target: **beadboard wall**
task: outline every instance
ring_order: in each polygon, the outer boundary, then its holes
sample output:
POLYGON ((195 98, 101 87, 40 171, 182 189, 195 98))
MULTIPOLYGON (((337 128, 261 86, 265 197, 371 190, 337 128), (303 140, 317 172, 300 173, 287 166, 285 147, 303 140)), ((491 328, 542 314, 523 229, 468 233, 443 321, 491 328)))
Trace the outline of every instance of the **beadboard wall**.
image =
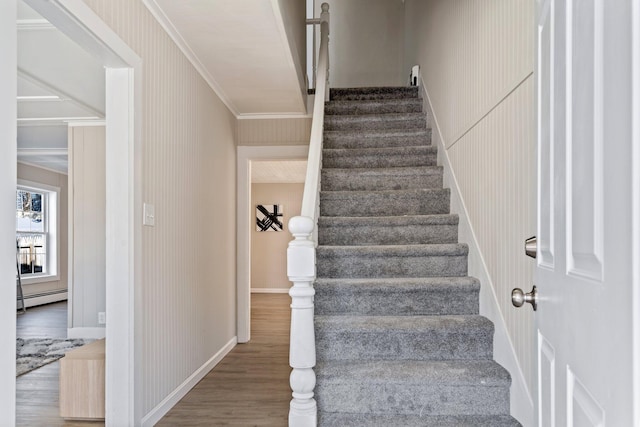
POLYGON ((248 119, 241 119, 237 121, 237 145, 242 146, 286 145, 308 145, 310 140, 311 123, 313 119, 305 117, 299 118, 270 118, 248 119))
POLYGON ((458 1, 438 0, 407 0, 405 14, 405 66, 419 64, 434 116, 429 118, 435 133, 439 131, 450 164, 458 187, 474 235, 482 257, 486 272, 472 271, 474 264, 470 262, 470 274, 489 278, 483 286, 492 286, 524 379, 531 394, 535 378, 535 347, 532 309, 513 309, 509 297, 513 287, 520 287, 528 291, 533 283, 534 261, 524 255, 524 240, 535 233, 535 198, 534 83, 532 74, 534 63, 534 2, 527 0, 458 1))
POLYGON ((136 368, 141 370, 140 402, 143 424, 167 407, 162 401, 216 354, 234 344, 236 324, 235 259, 236 178, 235 141, 236 120, 139 0, 85 0, 86 4, 92 9, 141 57, 143 62, 142 197, 144 201, 155 205, 155 227, 143 227, 142 258, 142 280, 136 293, 141 298, 142 324, 136 325, 136 339, 142 340, 142 353, 136 359, 136 368))

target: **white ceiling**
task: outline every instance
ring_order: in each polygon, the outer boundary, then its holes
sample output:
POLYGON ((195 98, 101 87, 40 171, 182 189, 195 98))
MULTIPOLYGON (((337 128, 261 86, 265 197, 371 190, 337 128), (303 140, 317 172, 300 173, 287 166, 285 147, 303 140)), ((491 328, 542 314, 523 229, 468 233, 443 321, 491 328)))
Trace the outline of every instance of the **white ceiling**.
POLYGON ((18 1, 17 25, 18 29, 18 59, 17 104, 18 120, 17 125, 18 161, 66 173, 68 160, 67 151, 67 126, 69 122, 92 121, 104 119, 105 90, 104 67, 76 44, 22 1, 18 1))
MULTIPOLYGON (((236 116, 306 114, 306 94, 301 85, 286 32, 281 0, 144 0, 147 6, 194 65, 236 116)), ((22 0, 18 1, 18 160, 66 173, 67 169, 67 126, 69 122, 104 120, 105 90, 104 67, 69 38, 49 23, 22 0)), ((282 168, 273 168, 274 177, 265 179, 283 179, 292 183, 291 178, 279 178, 282 168)))
POLYGON ((237 115, 270 114, 306 114, 306 101, 302 93, 279 8, 279 2, 274 0, 144 0, 146 4, 188 56, 233 112, 237 115))

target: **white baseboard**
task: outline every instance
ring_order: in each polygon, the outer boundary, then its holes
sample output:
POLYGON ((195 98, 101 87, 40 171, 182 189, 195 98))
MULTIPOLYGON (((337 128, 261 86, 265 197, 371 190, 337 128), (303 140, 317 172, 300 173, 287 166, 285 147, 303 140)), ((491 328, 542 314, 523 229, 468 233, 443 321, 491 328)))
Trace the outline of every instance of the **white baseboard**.
POLYGON ((290 289, 291 288, 251 288, 251 293, 264 293, 275 294, 288 293, 290 289))
POLYGON ((106 327, 75 327, 73 328, 67 328, 67 337, 73 339, 102 339, 106 337, 106 327))
MULTIPOLYGON (((32 297, 25 295, 24 302, 25 300, 25 306, 28 310, 28 308, 51 303, 67 300, 68 298, 68 291, 63 291, 65 292, 53 293, 46 295, 41 295, 32 297)), ((21 301, 17 301, 17 308, 21 308, 21 301)))
POLYGON ((477 278, 481 281, 480 300, 480 314, 491 320, 494 324, 495 329, 494 342, 494 360, 505 368, 510 374, 512 379, 510 404, 512 416, 525 426, 534 426, 534 404, 531 393, 527 385, 523 371, 517 357, 514 345, 509 336, 507 326, 499 305, 493 282, 490 276, 473 228, 469 220, 468 212, 454 173, 449 158, 436 117, 433 111, 426 87, 421 76, 420 89, 423 100, 423 105, 432 129, 432 144, 438 144, 438 164, 443 166, 445 188, 450 188, 451 196, 451 211, 459 214, 459 241, 467 243, 469 247, 468 264, 469 275, 477 278))
POLYGON ((146 415, 142 418, 141 427, 152 427, 161 420, 164 415, 165 415, 208 373, 237 345, 237 337, 233 337, 227 344, 199 368, 146 415))

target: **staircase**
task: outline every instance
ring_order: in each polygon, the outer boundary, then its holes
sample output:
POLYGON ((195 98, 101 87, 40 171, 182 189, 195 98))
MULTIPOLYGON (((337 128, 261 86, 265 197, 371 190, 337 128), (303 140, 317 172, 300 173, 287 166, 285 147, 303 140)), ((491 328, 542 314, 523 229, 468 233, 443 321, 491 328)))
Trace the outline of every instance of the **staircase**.
POLYGON ((416 87, 387 88, 333 89, 326 108, 318 238, 315 308, 317 398, 320 426, 399 426, 518 426, 518 422, 509 415, 510 374, 492 360, 493 323, 478 314, 479 281, 467 275, 468 246, 457 242, 458 217, 450 213, 450 193, 442 184, 442 169, 436 165, 437 148, 432 145, 416 87))

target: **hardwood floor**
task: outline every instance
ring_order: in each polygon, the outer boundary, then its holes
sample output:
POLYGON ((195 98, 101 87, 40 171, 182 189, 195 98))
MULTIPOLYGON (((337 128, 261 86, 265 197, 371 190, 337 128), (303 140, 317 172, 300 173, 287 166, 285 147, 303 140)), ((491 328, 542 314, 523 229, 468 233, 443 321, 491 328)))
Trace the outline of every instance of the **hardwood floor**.
MULTIPOLYGON (((243 426, 286 427, 290 399, 288 355, 289 345, 290 297, 285 294, 252 294, 252 338, 250 343, 238 345, 159 422, 157 426, 243 426)), ((59 362, 55 362, 17 378, 17 426, 73 427, 104 426, 102 422, 72 422, 61 419, 58 415, 58 384, 59 362)), ((43 336, 66 338, 66 303, 57 303, 46 306, 28 309, 27 314, 18 316, 18 337, 40 336, 44 333, 52 334, 43 336), (40 312, 40 316, 26 316, 40 312)))
MULTIPOLYGON (((105 423, 85 422, 74 422, 66 421, 59 417, 59 408, 58 404, 59 394, 59 362, 57 361, 20 376, 16 380, 16 426, 79 427, 88 426, 97 427, 105 423)), ((35 307, 28 308, 26 313, 18 315, 16 333, 18 338, 67 338, 67 301, 35 307)))
POLYGON ((67 338, 67 301, 60 302, 34 307, 28 308, 26 313, 17 315, 17 328, 16 333, 18 338, 67 338))
POLYGON ((156 426, 257 426, 282 427, 287 425, 289 403, 291 396, 289 385, 290 368, 288 364, 290 308, 290 297, 285 294, 252 294, 252 337, 250 343, 238 345, 159 422, 156 426))

